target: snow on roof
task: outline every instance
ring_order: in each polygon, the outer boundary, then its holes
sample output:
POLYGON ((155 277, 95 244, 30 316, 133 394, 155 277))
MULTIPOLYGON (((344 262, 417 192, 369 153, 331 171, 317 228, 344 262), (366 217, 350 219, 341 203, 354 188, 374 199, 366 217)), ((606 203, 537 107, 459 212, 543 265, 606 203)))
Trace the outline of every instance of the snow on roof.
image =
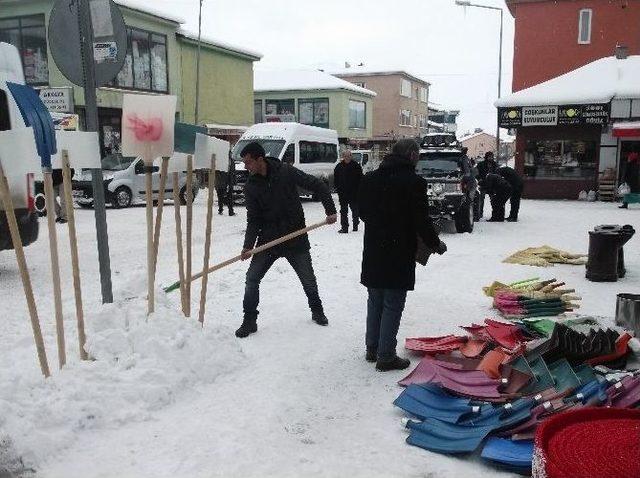
POLYGON ((359 87, 351 83, 324 72, 316 70, 294 70, 266 71, 256 70, 254 73, 254 90, 257 92, 265 91, 314 90, 347 90, 368 96, 375 97, 376 93, 370 90, 359 87))
POLYGON ((499 99, 494 104, 498 107, 536 106, 574 104, 607 103, 614 98, 640 98, 640 55, 634 55, 622 60, 612 56, 600 59, 558 77, 499 99))
POLYGON ((481 132, 477 132, 461 136, 458 141, 466 141, 475 138, 479 136, 485 135, 495 137, 490 134, 484 131, 479 131, 481 132))
POLYGON ((175 23, 182 24, 186 23, 185 19, 176 15, 169 14, 164 10, 149 7, 147 3, 139 0, 115 0, 115 3, 124 7, 134 10, 152 15, 175 23))
MULTIPOLYGON (((262 54, 254 50, 250 50, 245 48, 232 45, 214 38, 202 35, 201 40, 203 44, 209 45, 234 52, 250 56, 259 59, 263 57, 262 54)), ((184 37, 194 41, 198 41, 198 36, 197 32, 193 32, 183 28, 180 28, 177 33, 184 37)))
POLYGON ((431 84, 426 80, 425 80, 418 75, 403 68, 382 67, 365 65, 357 65, 344 68, 340 68, 330 71, 331 74, 341 76, 360 75, 364 76, 369 75, 387 75, 394 74, 405 75, 411 77, 415 80, 428 84, 431 84))
POLYGON ((623 130, 626 129, 640 129, 640 122, 636 121, 634 122, 617 122, 613 124, 613 129, 623 130))

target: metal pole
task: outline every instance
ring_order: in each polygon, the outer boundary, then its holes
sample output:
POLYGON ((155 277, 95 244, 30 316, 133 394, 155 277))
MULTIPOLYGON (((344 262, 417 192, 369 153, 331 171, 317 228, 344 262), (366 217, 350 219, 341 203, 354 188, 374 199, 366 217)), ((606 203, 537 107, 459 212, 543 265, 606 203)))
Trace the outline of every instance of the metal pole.
MULTIPOLYGON (((84 86, 86 132, 98 132, 98 117, 95 74, 95 61, 93 55, 93 33, 91 21, 89 0, 78 0, 78 16, 85 83, 84 86)), ((107 226, 106 219, 106 211, 102 169, 91 169, 96 229, 102 297, 103 303, 112 303, 113 299, 107 226)))
MULTIPOLYGON (((498 78, 498 99, 502 98, 501 97, 501 88, 502 66, 502 60, 503 38, 503 11, 504 10, 500 9, 500 32, 499 55, 498 78)), ((497 153, 496 157, 498 162, 500 159, 500 129, 499 118, 496 114, 497 118, 497 130, 496 139, 497 153)))
POLYGON ((197 51, 196 66, 196 84, 195 101, 194 124, 198 125, 199 117, 199 105, 200 83, 200 68, 201 46, 201 40, 202 12, 203 0, 200 0, 199 16, 198 39, 197 51))

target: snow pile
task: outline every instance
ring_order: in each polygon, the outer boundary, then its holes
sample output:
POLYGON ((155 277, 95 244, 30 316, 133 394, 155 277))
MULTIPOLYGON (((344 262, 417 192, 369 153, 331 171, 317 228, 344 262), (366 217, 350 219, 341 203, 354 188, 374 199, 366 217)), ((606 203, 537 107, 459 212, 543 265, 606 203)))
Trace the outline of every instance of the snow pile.
MULTIPOLYGON (((155 313, 147 320, 145 295, 134 289, 135 298, 123 298, 116 303, 103 306, 87 317, 88 338, 86 348, 93 361, 82 362, 72 357, 62 371, 57 370, 57 358, 53 350, 49 349, 49 361, 53 376, 46 380, 35 375, 26 376, 19 367, 5 368, 0 379, 0 436, 10 443, 26 465, 34 467, 50 456, 71 445, 81 430, 113 429, 128 423, 154 419, 154 413, 175 402, 178 396, 187 393, 198 385, 212 383, 220 376, 231 372, 243 362, 243 355, 230 329, 223 327, 201 327, 197 320, 184 318, 158 291, 155 313)), ((136 288, 145 289, 144 280, 136 280, 136 288)), ((76 338, 67 333, 67 342, 76 338)))

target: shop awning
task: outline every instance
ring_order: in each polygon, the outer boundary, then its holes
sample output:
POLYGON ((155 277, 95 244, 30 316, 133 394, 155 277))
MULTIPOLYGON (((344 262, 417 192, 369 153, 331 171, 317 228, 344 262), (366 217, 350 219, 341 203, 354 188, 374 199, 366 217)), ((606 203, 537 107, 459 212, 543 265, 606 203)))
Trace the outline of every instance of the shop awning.
POLYGON ((619 122, 613 124, 613 136, 618 138, 633 137, 640 137, 640 122, 619 122))

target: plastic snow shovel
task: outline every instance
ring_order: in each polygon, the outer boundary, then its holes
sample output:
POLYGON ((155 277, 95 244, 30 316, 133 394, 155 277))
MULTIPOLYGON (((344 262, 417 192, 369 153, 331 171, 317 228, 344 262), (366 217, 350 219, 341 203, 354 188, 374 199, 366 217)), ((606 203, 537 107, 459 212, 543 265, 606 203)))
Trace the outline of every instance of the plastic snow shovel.
POLYGON ((561 359, 549 365, 549 370, 554 381, 556 390, 560 392, 576 389, 581 386, 581 382, 574 372, 569 362, 565 359, 561 359))
POLYGON ((624 378, 608 389, 607 393, 611 406, 618 408, 631 408, 640 403, 640 377, 633 377, 629 376, 624 378))
POLYGON ((427 418, 436 418, 449 423, 455 423, 465 416, 479 411, 479 407, 470 406, 470 399, 457 398, 452 396, 447 393, 439 386, 432 384, 424 384, 422 385, 412 384, 403 391, 398 398, 394 401, 394 405, 415 416, 423 420, 427 418))
POLYGON ((467 337, 462 337, 451 335, 448 336, 428 338, 430 337, 407 338, 405 341, 405 348, 412 351, 432 354, 452 351, 457 350, 467 342, 467 337))
POLYGON ((532 383, 523 389, 522 393, 526 395, 532 395, 554 387, 555 383, 545 362, 541 357, 538 357, 529 364, 533 373, 533 379, 532 383))
POLYGON ((490 437, 487 441, 480 456, 499 466, 518 473, 525 474, 530 474, 531 472, 534 445, 533 440, 514 441, 509 439, 490 437))

